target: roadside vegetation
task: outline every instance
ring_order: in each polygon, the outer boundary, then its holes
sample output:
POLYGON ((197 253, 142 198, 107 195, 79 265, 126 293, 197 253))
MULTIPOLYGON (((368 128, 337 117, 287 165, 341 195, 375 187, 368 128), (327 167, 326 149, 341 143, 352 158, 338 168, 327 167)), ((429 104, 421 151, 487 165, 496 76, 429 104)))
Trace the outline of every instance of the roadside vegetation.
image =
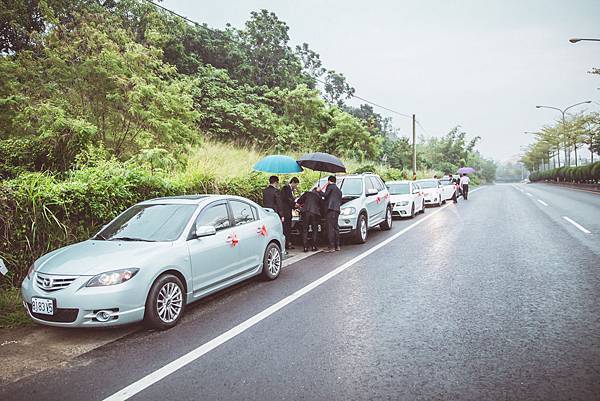
MULTIPOLYGON (((0 326, 18 324, 18 287, 32 262, 46 252, 85 239, 126 208, 139 201, 153 197, 195 193, 231 193, 259 201, 266 176, 251 171, 252 165, 267 153, 282 153, 296 156, 309 151, 325 151, 343 158, 350 171, 374 171, 386 179, 410 178, 411 147, 408 139, 394 128, 392 119, 381 116, 367 103, 355 108, 345 103, 355 92, 342 73, 324 67, 319 55, 306 44, 290 46, 287 24, 266 10, 254 11, 243 27, 218 30, 199 25, 191 25, 140 0, 98 2, 93 0, 30 2, 19 0, 8 5, 5 1, 0 42, 0 158, 0 257, 5 261, 10 273, 0 279, 0 326)), ((471 137, 457 127, 437 138, 421 138, 418 147, 418 178, 442 175, 466 164, 479 170, 474 182, 493 182, 496 164, 483 158, 475 148, 480 137, 471 137)), ((305 189, 317 179, 318 173, 306 172, 300 175, 305 189)))
POLYGON ((583 184, 600 184, 600 161, 590 164, 577 167, 563 167, 536 172, 531 173, 529 178, 531 182, 544 181, 559 182, 583 184))

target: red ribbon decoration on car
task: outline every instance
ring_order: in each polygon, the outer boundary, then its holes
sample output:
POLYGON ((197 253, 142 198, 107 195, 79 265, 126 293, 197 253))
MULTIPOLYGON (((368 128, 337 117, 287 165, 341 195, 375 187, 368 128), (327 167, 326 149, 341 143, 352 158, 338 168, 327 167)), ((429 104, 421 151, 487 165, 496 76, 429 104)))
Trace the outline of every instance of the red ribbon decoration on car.
POLYGON ((268 233, 265 225, 263 223, 262 227, 261 227, 257 229, 257 233, 262 236, 264 236, 266 237, 268 233))
POLYGON ((376 202, 377 204, 381 203, 381 199, 378 195, 376 198, 376 202))
POLYGON ((232 233, 227 239, 226 242, 229 243, 234 247, 239 243, 239 239, 237 237, 236 233, 232 233))

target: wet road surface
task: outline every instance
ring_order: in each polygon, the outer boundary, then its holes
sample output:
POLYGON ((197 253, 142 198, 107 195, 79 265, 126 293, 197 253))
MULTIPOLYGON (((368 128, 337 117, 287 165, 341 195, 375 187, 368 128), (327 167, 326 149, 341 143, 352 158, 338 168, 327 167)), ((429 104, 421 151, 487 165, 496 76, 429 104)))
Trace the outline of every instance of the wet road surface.
POLYGON ((41 373, 0 388, 0 400, 102 400, 141 379, 148 387, 129 394, 136 400, 322 400, 373 399, 534 400, 596 400, 600 398, 600 204, 600 196, 546 185, 514 185, 485 186, 467 200, 440 208, 428 208, 425 214, 412 220, 395 221, 392 232, 372 232, 366 245, 348 245, 339 253, 316 255, 288 267, 275 282, 249 281, 192 306, 179 326, 166 332, 141 331, 75 359, 67 365, 41 373), (194 350, 317 281, 322 282, 234 336, 155 382, 147 376, 194 350))

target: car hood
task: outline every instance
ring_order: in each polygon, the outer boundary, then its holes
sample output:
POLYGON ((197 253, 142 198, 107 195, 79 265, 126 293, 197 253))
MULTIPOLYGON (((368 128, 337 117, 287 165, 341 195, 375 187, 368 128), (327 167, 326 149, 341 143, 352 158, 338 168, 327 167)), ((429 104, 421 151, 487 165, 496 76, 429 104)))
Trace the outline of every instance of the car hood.
POLYGON ((407 201, 411 200, 411 195, 409 194, 405 194, 401 195, 390 195, 390 200, 393 204, 394 203, 402 201, 407 201))
POLYGON ((440 190, 437 188, 428 188, 426 189, 422 189, 423 193, 426 194, 435 194, 440 190))
POLYGON ((136 242, 89 240, 59 249, 48 254, 37 260, 35 264, 35 272, 64 275, 96 275, 107 271, 135 267, 140 267, 160 253, 167 251, 174 245, 170 242, 136 242))

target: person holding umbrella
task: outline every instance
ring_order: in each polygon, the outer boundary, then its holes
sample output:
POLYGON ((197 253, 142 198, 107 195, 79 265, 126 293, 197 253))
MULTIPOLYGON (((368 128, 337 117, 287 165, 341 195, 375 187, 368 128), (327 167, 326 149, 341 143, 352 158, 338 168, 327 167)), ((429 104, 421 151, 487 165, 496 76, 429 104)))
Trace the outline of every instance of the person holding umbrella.
POLYGON ((327 186, 323 195, 327 209, 327 213, 326 218, 328 230, 328 237, 329 247, 326 252, 340 251, 340 241, 338 220, 340 213, 340 208, 342 201, 342 193, 336 184, 336 177, 332 175, 328 177, 328 181, 327 186))
POLYGON ((468 196, 469 184, 470 180, 467 174, 468 173, 463 173, 460 179, 460 183, 462 190, 462 195, 464 200, 468 200, 468 196))
POLYGON ((293 177, 288 184, 284 185, 282 189, 281 188, 280 199, 281 206, 280 208, 283 225, 283 229, 286 240, 286 249, 294 249, 291 239, 292 211, 296 205, 294 193, 299 184, 299 180, 297 177, 293 177))

